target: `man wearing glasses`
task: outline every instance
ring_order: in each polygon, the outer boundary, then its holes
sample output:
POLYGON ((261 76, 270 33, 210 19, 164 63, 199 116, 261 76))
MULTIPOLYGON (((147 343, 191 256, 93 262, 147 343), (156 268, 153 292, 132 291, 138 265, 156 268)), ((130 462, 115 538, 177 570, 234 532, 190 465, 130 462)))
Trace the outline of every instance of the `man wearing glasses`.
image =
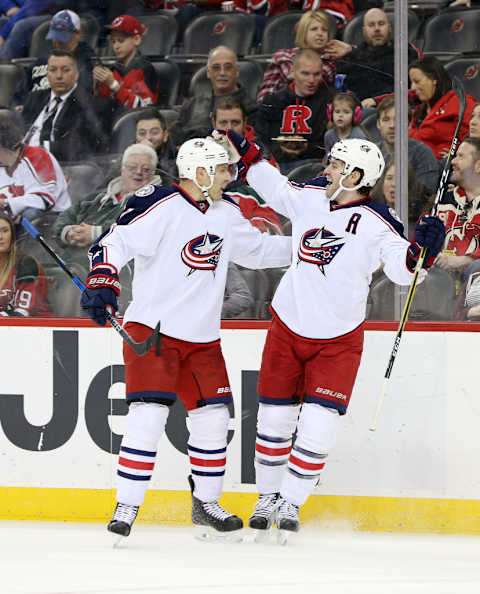
POLYGON ((160 184, 162 179, 154 174, 157 164, 157 155, 154 149, 144 144, 133 144, 124 151, 122 158, 121 174, 109 182, 106 188, 98 189, 66 210, 58 217, 53 226, 53 232, 63 249, 62 257, 70 264, 75 262, 88 269, 87 249, 97 237, 111 226, 123 210, 127 199, 140 188, 147 184, 160 184))

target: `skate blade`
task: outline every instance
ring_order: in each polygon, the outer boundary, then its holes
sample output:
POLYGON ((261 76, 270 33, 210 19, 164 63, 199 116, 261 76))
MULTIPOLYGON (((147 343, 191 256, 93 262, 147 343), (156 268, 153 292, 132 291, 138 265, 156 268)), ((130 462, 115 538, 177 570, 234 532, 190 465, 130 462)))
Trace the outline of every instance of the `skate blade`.
POLYGON ((196 525, 194 528, 194 538, 199 541, 206 542, 236 543, 243 542, 244 538, 243 530, 241 529, 229 532, 220 532, 210 527, 206 526, 196 525))
POLYGON ((278 545, 283 546, 287 545, 290 542, 294 542, 298 533, 294 531, 281 529, 276 529, 276 541, 278 545))
POLYGON ((269 529, 259 530, 261 529, 251 529, 253 533, 253 542, 257 543, 258 544, 264 544, 269 542, 270 540, 271 530, 269 529))

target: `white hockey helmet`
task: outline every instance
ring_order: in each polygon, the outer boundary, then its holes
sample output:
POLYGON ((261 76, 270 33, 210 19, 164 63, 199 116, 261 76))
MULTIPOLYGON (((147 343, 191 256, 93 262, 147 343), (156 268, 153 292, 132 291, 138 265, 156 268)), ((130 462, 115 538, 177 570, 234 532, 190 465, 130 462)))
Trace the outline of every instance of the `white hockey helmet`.
POLYGON ((352 189, 357 189, 364 186, 373 187, 382 174, 385 164, 383 156, 379 148, 373 142, 362 139, 352 138, 340 140, 334 144, 330 152, 330 157, 343 161, 345 163, 344 172, 344 177, 350 174, 356 168, 363 170, 363 176, 358 186, 352 189))
POLYGON ((180 178, 189 179, 196 182, 196 175, 198 166, 204 168, 211 179, 212 184, 217 165, 226 164, 230 164, 228 152, 211 138, 193 138, 183 143, 179 149, 176 162, 180 178))

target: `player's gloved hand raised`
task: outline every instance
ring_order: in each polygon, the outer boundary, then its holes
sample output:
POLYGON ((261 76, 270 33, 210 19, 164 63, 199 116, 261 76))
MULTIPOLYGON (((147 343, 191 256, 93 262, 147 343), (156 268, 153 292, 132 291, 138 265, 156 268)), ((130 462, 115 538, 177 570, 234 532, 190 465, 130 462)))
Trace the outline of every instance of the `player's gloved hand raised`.
POLYGON ((250 166, 263 158, 262 152, 259 146, 246 140, 244 137, 238 134, 232 129, 225 130, 213 130, 211 134, 212 138, 224 146, 228 153, 232 162, 238 162, 238 169, 240 174, 245 174, 250 166))
POLYGON ((87 314, 98 326, 106 326, 106 313, 107 309, 113 316, 118 308, 117 298, 120 293, 120 284, 118 274, 109 268, 94 267, 88 276, 86 282, 86 287, 82 294, 81 301, 81 307, 87 314))
POLYGON ((425 247, 427 250, 423 264, 423 268, 427 269, 431 267, 436 257, 442 249, 444 244, 446 232, 443 222, 437 217, 431 216, 423 216, 418 224, 416 224, 413 241, 408 248, 407 253, 407 267, 412 271, 415 269, 420 253, 422 247, 425 247))

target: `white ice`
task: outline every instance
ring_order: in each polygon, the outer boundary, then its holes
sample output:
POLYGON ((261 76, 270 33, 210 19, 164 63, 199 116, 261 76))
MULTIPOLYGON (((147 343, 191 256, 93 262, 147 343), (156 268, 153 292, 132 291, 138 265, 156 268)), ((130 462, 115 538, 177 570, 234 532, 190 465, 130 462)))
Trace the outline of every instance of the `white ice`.
POLYGON ((455 536, 364 533, 346 531, 332 532, 304 529, 284 547, 269 543, 259 544, 250 541, 234 544, 198 542, 193 536, 193 528, 138 524, 120 548, 112 548, 113 537, 106 530, 104 525, 91 524, 2 521, 0 525, 0 594, 151 594, 155 593, 190 594, 310 594, 480 594, 480 536, 455 536))

